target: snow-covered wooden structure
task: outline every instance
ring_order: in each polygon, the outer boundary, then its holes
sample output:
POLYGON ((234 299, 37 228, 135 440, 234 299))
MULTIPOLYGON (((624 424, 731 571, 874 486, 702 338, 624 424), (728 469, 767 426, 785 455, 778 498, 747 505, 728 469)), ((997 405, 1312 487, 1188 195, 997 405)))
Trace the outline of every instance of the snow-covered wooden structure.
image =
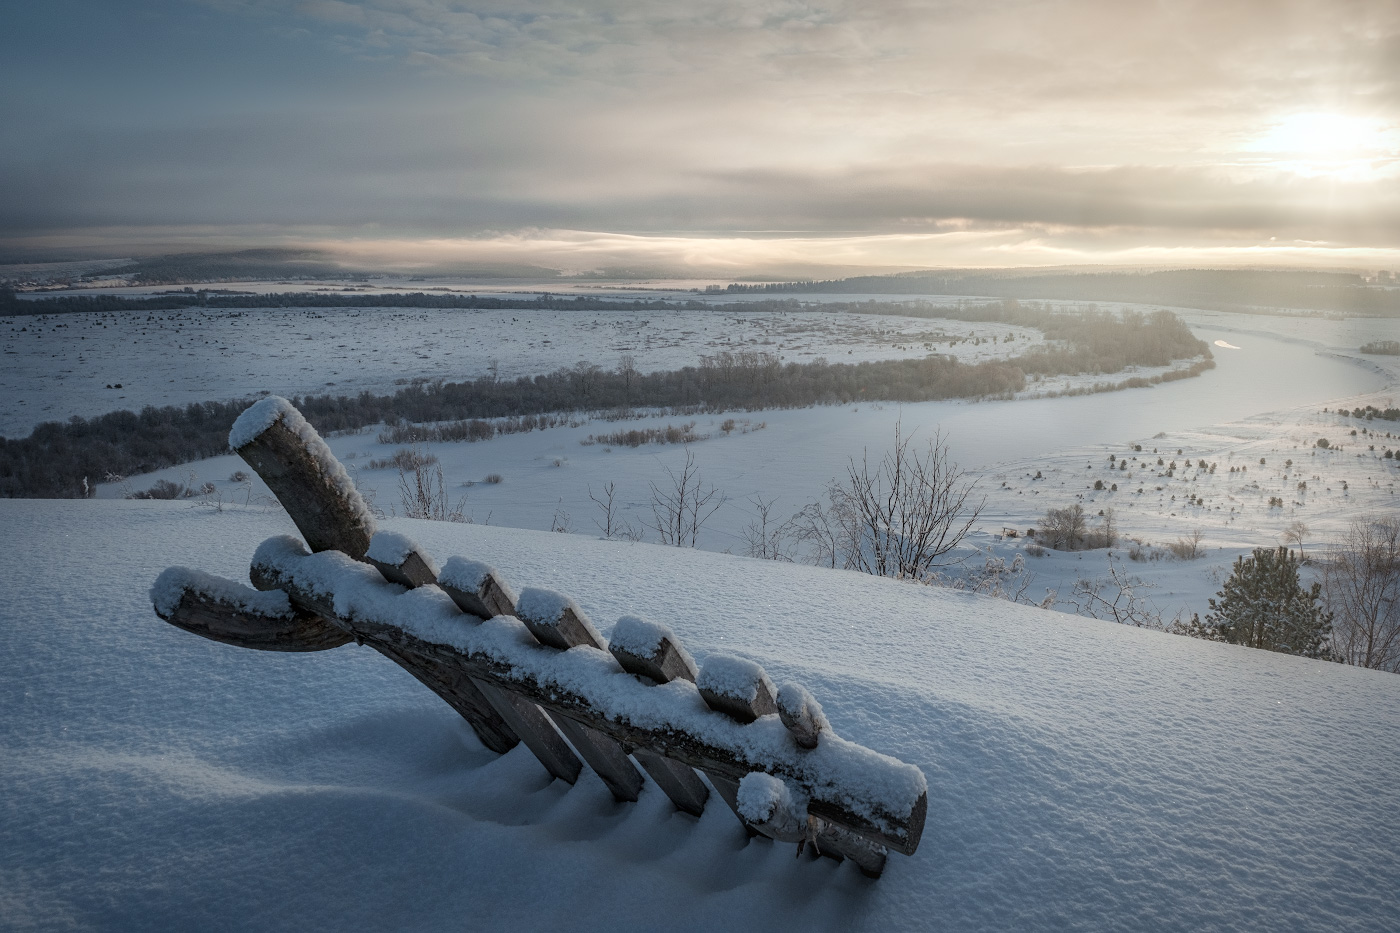
POLYGON ((340 463, 300 413, 286 400, 271 396, 251 406, 235 423, 229 443, 269 485, 306 540, 278 536, 260 545, 249 571, 253 587, 177 566, 161 573, 151 592, 157 615, 182 629, 228 644, 265 650, 317 652, 356 641, 394 660, 461 714, 487 747, 502 754, 522 742, 554 777, 573 783, 587 763, 618 800, 637 800, 647 774, 680 810, 699 815, 714 790, 751 832, 834 858, 851 858, 867 876, 880 876, 890 850, 911 856, 920 843, 927 807, 926 782, 920 769, 835 736, 815 699, 797 683, 775 687, 759 665, 736 656, 713 655, 699 668, 668 625, 635 617, 621 618, 606 641, 580 607, 567 596, 541 589, 516 590, 488 563, 455 556, 440 566, 408 537, 375 529, 373 519, 340 463))

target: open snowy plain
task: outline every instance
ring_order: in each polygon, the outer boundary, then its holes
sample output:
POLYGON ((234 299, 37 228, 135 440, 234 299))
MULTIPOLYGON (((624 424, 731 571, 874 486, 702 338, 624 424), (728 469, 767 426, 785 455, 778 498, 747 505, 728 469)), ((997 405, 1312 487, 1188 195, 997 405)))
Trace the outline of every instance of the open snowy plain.
MULTIPOLYGON (((651 784, 637 805, 615 804, 596 777, 553 783, 523 748, 496 757, 451 710, 395 666, 364 648, 307 655, 249 652, 198 639, 157 620, 146 592, 157 574, 172 563, 244 580, 256 544, 295 530, 236 456, 211 459, 101 487, 98 501, 0 501, 0 522, 20 549, 17 571, 0 583, 0 925, 7 929, 1066 929, 1391 930, 1400 913, 1400 677, 1209 643, 967 593, 743 556, 756 499, 773 500, 780 519, 820 496, 852 456, 879 457, 899 424, 920 439, 940 430, 988 499, 966 566, 1020 558, 1031 578, 1025 596, 1073 609, 1073 582, 1107 573, 1107 552, 1044 553, 1026 548, 1025 530, 1050 507, 1113 508, 1125 542, 1113 552, 1163 617, 1204 610, 1233 558, 1304 521, 1310 548, 1329 541, 1354 517, 1395 513, 1400 424, 1350 418, 1335 411, 1400 400, 1400 366, 1356 347, 1392 335, 1393 323, 1182 312, 1219 365, 1198 378, 1130 392, 977 402, 882 404, 690 417, 650 413, 627 421, 590 420, 476 443, 422 444, 473 524, 418 522, 401 515, 397 470, 373 465, 405 445, 379 441, 379 428, 326 439, 387 519, 438 555, 483 558, 519 585, 540 585, 574 595, 606 634, 621 614, 641 614, 671 624, 701 661, 717 649, 759 660, 775 678, 804 682, 823 705, 840 735, 918 765, 929 779, 929 817, 921 849, 865 880, 851 865, 793 859, 791 847, 747 839, 731 813, 713 805, 699 820, 675 813, 651 784), (703 551, 600 538, 591 494, 616 483, 621 518, 653 540, 649 498, 687 455, 676 445, 618 445, 600 434, 695 422, 689 447, 706 482, 729 498, 700 535, 703 551), (161 478, 215 491, 179 501, 122 501, 161 478), (1173 560, 1163 546, 1200 529, 1205 557, 1173 560)), ((450 357, 467 373, 635 352, 643 368, 677 365, 768 334, 769 347, 854 360, 928 351, 909 343, 919 333, 969 326, 858 316, 782 337, 777 318, 710 332, 681 321, 652 325, 656 357, 648 359, 625 329, 590 311, 552 332, 543 321, 496 321, 490 345, 459 335, 427 345, 392 344, 393 366, 375 367, 247 316, 220 323, 243 342, 163 356, 155 335, 120 325, 143 371, 160 372, 155 404, 233 395, 216 359, 250 377, 283 374, 283 383, 245 390, 348 391, 344 370, 386 388, 450 357), (502 334, 524 342, 517 358, 496 352, 502 334)), ((44 383, 42 359, 4 377, 29 394, 45 419, 115 407, 107 391, 44 383)), ((118 365, 123 349, 98 339, 101 321, 43 320, 6 363, 36 354, 41 340, 118 365)), ((384 329, 353 327, 356 352, 389 351, 384 329)), ((371 312, 293 319, 319 335, 371 312)), ((6 405, 13 425, 32 424, 33 412, 6 405)), ((954 348, 1005 353, 1001 342, 954 348)))
POLYGON ((260 540, 295 530, 280 512, 195 509, 181 502, 0 501, 0 515, 23 569, 0 582, 6 650, 0 657, 0 783, 0 915, 7 930, 718 930, 1392 930, 1400 908, 1399 677, 1205 642, 863 575, 650 545, 482 526, 391 520, 441 558, 456 554, 491 560, 514 582, 569 591, 606 633, 622 613, 638 612, 672 625, 701 660, 718 648, 745 654, 813 691, 841 735, 920 766, 930 783, 927 831, 914 857, 893 856, 882 880, 868 881, 849 864, 794 859, 792 847, 748 838, 725 807, 713 804, 699 820, 680 814, 648 783, 638 804, 616 804, 590 771, 573 787, 550 778, 524 748, 496 757, 442 701, 374 652, 353 645, 307 656, 254 652, 205 641, 155 619, 146 591, 160 569, 178 563, 241 579, 260 540))

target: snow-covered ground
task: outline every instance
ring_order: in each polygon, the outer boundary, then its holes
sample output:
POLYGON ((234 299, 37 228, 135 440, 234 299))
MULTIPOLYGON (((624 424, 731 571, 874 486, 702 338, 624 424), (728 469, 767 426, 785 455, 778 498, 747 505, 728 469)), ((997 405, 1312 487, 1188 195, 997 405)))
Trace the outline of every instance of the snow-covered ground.
MULTIPOLYGON (((972 470, 989 503, 971 541, 983 551, 1012 562, 1019 552, 1034 577, 1024 595, 1040 600, 1052 589, 1070 609, 1074 582, 1108 575, 1106 552, 1026 555, 1026 541, 1001 539, 1004 527, 1024 532, 1049 510, 1080 502, 1096 525, 1100 509, 1114 508, 1124 547, 1114 553, 1130 574, 1154 585, 1143 591, 1165 618, 1202 613, 1238 554, 1279 543, 1282 530, 1297 520, 1309 526, 1305 548, 1337 539, 1353 517, 1393 512, 1400 461, 1381 459, 1385 447, 1400 448, 1400 423, 1354 423, 1320 409, 1371 404, 1390 408, 1400 399, 1400 358, 1358 357, 1354 346, 1385 333, 1384 322, 1284 321, 1282 337, 1263 329, 1273 318, 1208 315, 1191 323, 1198 336, 1237 348, 1215 347, 1218 367, 1198 377, 1152 388, 1083 396, 987 402, 962 401, 736 413, 733 431, 723 431, 724 415, 689 418, 655 416, 623 422, 592 421, 481 442, 426 444, 422 450, 439 458, 450 496, 475 522, 598 535, 601 512, 590 496, 615 483, 620 517, 638 530, 651 522, 651 483, 664 486, 686 455, 678 446, 585 444, 590 438, 622 430, 694 423, 694 434, 706 438, 690 446, 704 481, 730 498, 704 528, 699 545, 711 550, 745 553, 745 528, 756 519, 755 499, 777 500, 773 513, 781 521, 822 494, 826 484, 866 449, 877 460, 891 443, 896 422, 923 439, 942 429, 958 462, 972 470), (1165 547, 1200 530, 1204 557, 1186 563, 1170 559, 1165 547), (1141 562, 1127 559, 1132 538, 1152 545, 1141 562), (1323 435, 1346 450, 1321 451, 1312 446, 1323 435), (1376 438, 1349 435, 1364 428, 1382 433, 1376 438)), ((384 513, 402 512, 396 469, 369 467, 403 445, 379 443, 377 429, 327 440, 384 513)), ((197 486, 211 481, 224 504, 245 504, 265 490, 229 479, 247 466, 231 455, 99 487, 101 497, 119 497, 165 479, 197 486)))
POLYGON ((678 369, 724 351, 761 351, 790 362, 921 358, 936 351, 969 362, 1014 356, 1044 342, 1039 331, 1002 325, 881 315, 813 312, 731 314, 714 311, 488 311, 396 309, 185 310, 168 312, 0 317, 0 391, 7 401, 0 410, 0 436, 24 436, 39 422, 195 401, 253 397, 266 390, 278 395, 389 393, 413 379, 459 381, 495 373, 501 378, 540 374, 586 361, 613 370, 626 353, 641 372, 678 369))
POLYGON ((829 929, 834 930, 1392 930, 1400 909, 1400 743, 1400 677, 1151 632, 868 576, 701 552, 492 527, 390 520, 441 558, 456 554, 493 561, 512 582, 568 591, 606 632, 620 615, 636 611, 670 624, 701 659, 719 649, 751 655, 776 677, 802 681, 823 704, 838 733, 920 766, 930 782, 928 828, 914 857, 892 856, 884 878, 871 883, 848 864, 794 860, 791 847, 749 839, 724 806, 711 805, 700 820, 678 814, 649 783, 638 804, 616 804, 590 771, 573 787, 551 780, 523 748, 495 757, 441 701, 375 652, 350 646, 308 656, 253 652, 204 641, 156 620, 145 592, 161 568, 179 563, 240 579, 259 540, 294 529, 280 512, 200 509, 181 502, 0 501, 0 520, 19 553, 0 586, 0 705, 0 925, 9 930, 829 929))

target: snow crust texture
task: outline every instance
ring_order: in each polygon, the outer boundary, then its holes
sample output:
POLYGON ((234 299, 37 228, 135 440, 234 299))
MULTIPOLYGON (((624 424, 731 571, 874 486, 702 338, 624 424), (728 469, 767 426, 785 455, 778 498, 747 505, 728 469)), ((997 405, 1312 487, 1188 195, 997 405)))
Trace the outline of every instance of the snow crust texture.
MULTIPOLYGON (((181 502, 0 500, 0 526, 46 574, 0 578, 0 928, 7 930, 377 931, 710 929, 845 931, 1393 931, 1400 912, 1400 677, 1154 633, 952 592, 771 561, 483 526, 390 521, 434 553, 486 555, 507 580, 567 591, 596 620, 641 610, 678 631, 698 659, 742 649, 781 682, 800 681, 818 696, 836 732, 915 764, 929 777, 927 829, 914 857, 892 856, 882 880, 869 882, 852 865, 793 858, 793 846, 748 839, 728 808, 713 803, 699 820, 677 812, 649 780, 637 805, 619 806, 590 770, 573 787, 550 779, 524 747, 501 757, 482 747, 458 715, 401 669, 366 647, 297 654, 245 651, 199 638, 153 618, 147 587, 153 573, 175 563, 242 580, 258 542, 296 529, 278 512, 196 510, 181 502)), ((511 618, 474 626, 442 618, 443 636, 489 640, 514 653, 523 629, 511 618)), ((676 705, 701 703, 689 683, 649 687, 617 675, 676 705)), ((401 596, 432 601, 432 586, 401 596)))

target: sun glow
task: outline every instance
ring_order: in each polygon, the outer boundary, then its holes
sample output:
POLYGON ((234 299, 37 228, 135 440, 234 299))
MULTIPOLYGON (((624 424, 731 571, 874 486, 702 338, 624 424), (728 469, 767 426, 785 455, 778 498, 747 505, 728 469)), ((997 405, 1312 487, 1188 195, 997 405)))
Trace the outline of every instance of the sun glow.
POLYGON ((1388 149, 1387 128, 1380 120, 1329 113, 1301 113, 1290 116, 1276 124, 1250 148, 1257 151, 1315 157, 1352 158, 1383 154, 1388 149))

